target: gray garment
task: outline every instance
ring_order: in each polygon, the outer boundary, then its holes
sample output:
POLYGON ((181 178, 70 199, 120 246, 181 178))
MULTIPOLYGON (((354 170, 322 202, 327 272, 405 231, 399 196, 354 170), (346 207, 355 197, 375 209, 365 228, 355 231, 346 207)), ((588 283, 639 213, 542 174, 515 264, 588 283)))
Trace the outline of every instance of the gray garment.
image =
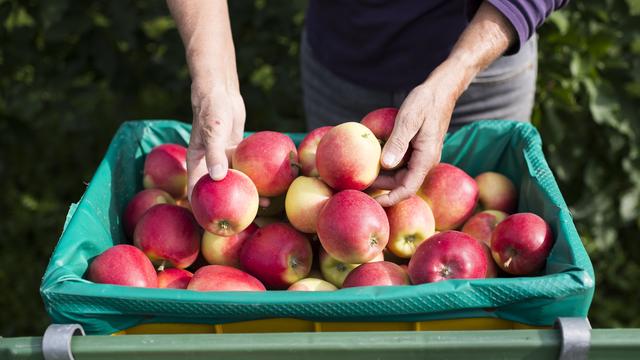
MULTIPOLYGON (((472 121, 486 119, 508 119, 526 122, 530 121, 534 98, 537 69, 537 36, 533 36, 516 55, 501 57, 478 75, 458 100, 452 118, 449 130, 453 131, 472 121)), ((349 121, 360 121, 363 116, 374 109, 385 107, 399 107, 410 91, 382 91, 369 89, 346 80, 336 75, 317 61, 303 33, 300 56, 304 106, 306 115, 306 125, 309 130, 326 125, 335 125, 349 121)), ((393 76, 393 74, 380 74, 380 76, 393 76)))

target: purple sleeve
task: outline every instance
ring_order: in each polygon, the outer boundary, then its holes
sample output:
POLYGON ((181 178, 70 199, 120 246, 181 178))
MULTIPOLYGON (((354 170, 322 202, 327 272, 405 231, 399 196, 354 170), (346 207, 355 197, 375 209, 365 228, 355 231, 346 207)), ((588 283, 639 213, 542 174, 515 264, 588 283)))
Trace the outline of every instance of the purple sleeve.
MULTIPOLYGON (((569 0, 485 0, 491 4, 507 18, 513 26, 519 39, 507 50, 506 54, 513 54, 519 51, 520 47, 534 34, 536 30, 546 19, 552 12, 566 5, 569 0)), ((483 0, 469 0, 468 5, 467 12, 469 19, 471 19, 483 0)))

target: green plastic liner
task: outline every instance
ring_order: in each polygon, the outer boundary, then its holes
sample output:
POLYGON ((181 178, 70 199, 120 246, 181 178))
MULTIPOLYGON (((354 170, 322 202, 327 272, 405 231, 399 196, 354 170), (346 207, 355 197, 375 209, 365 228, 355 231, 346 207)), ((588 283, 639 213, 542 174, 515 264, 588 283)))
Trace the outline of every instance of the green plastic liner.
MULTIPOLYGON (((551 326, 557 317, 586 317, 595 287, 593 267, 577 233, 570 214, 542 153, 540 138, 535 128, 528 124, 502 120, 476 122, 447 137, 441 161, 457 165, 473 176, 485 171, 493 170, 507 175, 520 190, 518 212, 533 212, 543 217, 550 225, 555 236, 555 243, 541 276, 467 280, 452 280, 415 286, 349 288, 333 292, 300 292, 270 291, 262 293, 240 292, 197 292, 185 290, 136 288, 92 283, 83 277, 92 259, 113 245, 126 242, 119 217, 129 200, 142 188, 141 179, 144 157, 154 146, 164 143, 187 143, 191 126, 180 122, 164 120, 154 121, 125 122, 119 129, 80 202, 71 206, 63 232, 44 275, 40 290, 46 309, 54 323, 80 323, 89 334, 109 334, 144 323, 200 323, 213 324, 269 318, 296 318, 314 321, 416 321, 486 317, 493 317, 532 325, 551 326)), ((295 142, 299 142, 304 134, 290 134, 295 142)))

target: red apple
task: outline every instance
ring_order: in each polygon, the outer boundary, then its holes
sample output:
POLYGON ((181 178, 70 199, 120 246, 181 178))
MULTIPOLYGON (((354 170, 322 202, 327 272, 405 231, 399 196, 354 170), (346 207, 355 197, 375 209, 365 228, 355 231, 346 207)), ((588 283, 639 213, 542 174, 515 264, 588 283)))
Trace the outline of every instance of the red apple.
POLYGON ((501 211, 493 210, 485 210, 474 215, 465 223, 461 231, 470 235, 490 247, 490 242, 492 233, 496 226, 508 216, 507 214, 501 211))
POLYGON ((318 145, 322 138, 333 126, 326 126, 315 129, 307 134, 298 147, 298 152, 301 168, 302 175, 310 177, 317 177, 319 176, 316 165, 316 153, 318 145))
POLYGON ((385 209, 389 221, 390 229, 390 234, 387 248, 396 255, 403 258, 409 258, 414 254, 417 247, 435 232, 435 222, 433 214, 428 204, 416 194, 392 206, 385 209))
POLYGON ((245 173, 255 184, 259 194, 264 197, 272 197, 284 194, 291 183, 298 176, 298 156, 296 147, 292 140, 284 134, 271 131, 261 131, 253 134, 242 140, 238 145, 232 156, 233 168, 245 173))
POLYGON ((214 234, 209 232, 205 232, 202 238, 201 250, 202 254, 209 264, 223 265, 240 268, 240 251, 246 239, 248 239, 258 228, 258 226, 254 224, 250 224, 245 230, 237 234, 226 237, 214 234))
POLYGON ((484 172, 475 178, 479 191, 479 202, 483 209, 492 210, 499 210, 510 214, 516 211, 518 196, 515 186, 511 180, 504 175, 494 172, 484 172))
POLYGON ((285 202, 285 209, 287 217, 293 227, 300 231, 307 233, 316 233, 317 229, 317 221, 320 211, 330 197, 332 196, 333 192, 327 185, 317 178, 301 176, 293 181, 287 192, 285 202))
POLYGON ((374 199, 362 192, 354 190, 344 190, 332 196, 326 203, 319 215, 317 225, 317 234, 324 249, 333 257, 343 262, 352 264, 367 262, 382 252, 387 244, 389 237, 389 223, 385 211, 374 199))
POLYGON ((445 231, 433 236, 419 246, 408 265, 409 275, 413 284, 419 284, 440 281, 450 279, 473 279, 486 277, 488 265, 485 253, 480 242, 468 235, 458 231, 445 231))
POLYGON ((193 276, 193 274, 187 270, 174 268, 168 268, 157 273, 158 279, 158 287, 161 288, 187 289, 189 283, 193 276))
POLYGON ((498 267, 495 262, 492 255, 491 248, 486 244, 482 242, 478 241, 481 245, 487 261, 487 272, 485 277, 488 278, 494 278, 498 277, 498 267))
POLYGON ((200 178, 194 187, 191 198, 192 211, 199 224, 207 231, 222 236, 231 236, 242 231, 252 223, 258 213, 259 197, 257 189, 249 177, 240 171, 229 169, 225 178, 219 181, 214 181, 207 174, 200 178))
POLYGON ((384 261, 375 262, 362 264, 349 273, 343 284, 343 288, 366 286, 385 286, 406 285, 410 285, 409 277, 406 271, 398 265, 391 262, 384 261))
POLYGON ((178 268, 186 268, 194 262, 198 254, 200 245, 200 230, 191 213, 186 209, 176 205, 161 204, 153 207, 146 212, 137 224, 134 234, 134 245, 139 248, 156 264, 161 264, 162 269, 166 264, 178 268))
POLYGON ((361 123, 371 130, 376 137, 384 144, 390 137, 394 127, 396 117, 398 113, 398 108, 389 107, 387 108, 381 108, 368 113, 361 121, 361 123))
POLYGON ((316 164, 320 178, 330 186, 337 190, 353 189, 358 190, 364 190, 376 179, 380 170, 380 161, 381 147, 374 134, 365 126, 359 123, 347 122, 334 127, 326 133, 318 145, 316 157, 316 164))
POLYGON ((95 258, 91 263, 88 270, 88 279, 96 283, 152 288, 158 286, 158 281, 156 272, 152 264, 145 254, 139 249, 130 245, 122 244, 111 247, 95 258))
POLYGON ((186 147, 176 144, 165 144, 154 147, 145 159, 143 174, 143 182, 144 188, 159 188, 169 193, 173 198, 177 199, 185 197, 187 193, 187 179, 186 156, 187 151, 186 147))
MULTIPOLYGON (((351 271, 361 264, 351 264, 342 262, 334 258, 321 248, 319 255, 320 269, 325 280, 340 288, 342 286, 345 279, 351 271)), ((383 253, 381 253, 374 258, 369 262, 375 262, 384 261, 383 253)))
POLYGON ((458 167, 444 163, 440 163, 431 169, 427 175, 418 193, 429 205, 433 212, 437 230, 445 230, 454 229, 461 225, 472 215, 476 205, 478 197, 478 187, 475 182, 476 181, 458 167))
POLYGON ((270 288, 277 289, 286 289, 292 284, 308 275, 311 269, 312 255, 311 245, 308 239, 302 234, 286 223, 274 223, 258 229, 255 233, 246 240, 240 252, 240 260, 242 268, 259 279, 270 288))
POLYGON ((146 211, 154 205, 167 203, 171 205, 175 203, 174 199, 165 191, 158 189, 146 189, 136 194, 129 202, 123 214, 122 220, 126 236, 130 238, 132 237, 137 223, 146 211))
POLYGON ((235 268, 221 265, 209 265, 201 268, 195 272, 192 279, 186 289, 198 291, 266 291, 264 285, 257 279, 251 275, 245 272, 235 268))
POLYGON ((508 217, 496 226, 491 239, 491 249, 493 257, 498 265, 505 271, 511 274, 518 275, 528 275, 536 273, 542 269, 551 250, 554 241, 552 232, 550 227, 542 218, 535 214, 531 213, 518 213, 508 217))
POLYGON ((337 290, 336 286, 324 280, 315 278, 306 278, 300 280, 293 284, 287 289, 290 291, 333 291, 337 290))

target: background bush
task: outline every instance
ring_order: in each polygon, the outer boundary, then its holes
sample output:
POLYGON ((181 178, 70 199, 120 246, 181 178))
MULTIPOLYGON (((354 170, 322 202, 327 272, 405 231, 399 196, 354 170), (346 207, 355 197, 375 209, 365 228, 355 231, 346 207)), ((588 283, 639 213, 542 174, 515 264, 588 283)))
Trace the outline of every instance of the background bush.
MULTIPOLYGON (((189 83, 182 45, 164 3, 150 0, 110 2, 26 1, 0 0, 0 185, 0 293, 0 336, 40 335, 48 322, 38 293, 39 281, 62 228, 68 205, 78 200, 119 124, 126 119, 175 118, 190 122, 189 83)), ((571 3, 567 9, 556 13, 540 31, 540 67, 535 123, 542 133, 546 153, 597 271, 597 289, 590 317, 594 326, 640 326, 640 295, 640 256, 639 227, 640 178, 638 106, 640 99, 640 0, 571 3)), ((231 2, 231 12, 242 93, 247 104, 247 129, 304 130, 299 84, 298 45, 306 1, 281 2, 255 1, 231 2)))

